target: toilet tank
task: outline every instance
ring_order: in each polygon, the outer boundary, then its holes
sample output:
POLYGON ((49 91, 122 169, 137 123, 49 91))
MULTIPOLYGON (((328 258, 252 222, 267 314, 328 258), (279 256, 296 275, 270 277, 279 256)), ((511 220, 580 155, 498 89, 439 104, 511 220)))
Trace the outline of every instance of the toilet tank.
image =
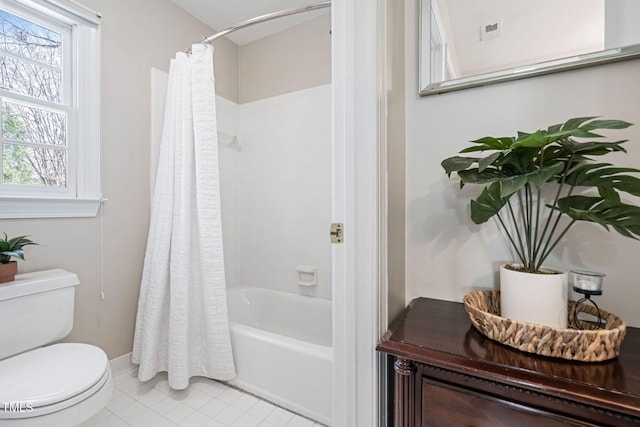
POLYGON ((75 287, 80 282, 76 275, 61 269, 48 270, 17 275, 15 281, 0 285, 0 360, 5 358, 61 339, 70 333, 73 325, 74 297, 75 287))

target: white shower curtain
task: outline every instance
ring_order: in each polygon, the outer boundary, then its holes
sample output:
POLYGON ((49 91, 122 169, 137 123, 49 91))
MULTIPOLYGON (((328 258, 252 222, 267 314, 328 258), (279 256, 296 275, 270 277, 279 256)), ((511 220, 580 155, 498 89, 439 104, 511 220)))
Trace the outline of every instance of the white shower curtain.
POLYGON ((191 55, 179 52, 171 62, 163 131, 156 182, 151 211, 151 219, 138 306, 132 360, 139 365, 138 379, 145 382, 161 371, 168 371, 169 386, 175 389, 187 388, 191 376, 202 376, 224 380, 232 379, 235 375, 228 321, 222 236, 217 134, 213 66, 213 46, 194 44, 191 55))

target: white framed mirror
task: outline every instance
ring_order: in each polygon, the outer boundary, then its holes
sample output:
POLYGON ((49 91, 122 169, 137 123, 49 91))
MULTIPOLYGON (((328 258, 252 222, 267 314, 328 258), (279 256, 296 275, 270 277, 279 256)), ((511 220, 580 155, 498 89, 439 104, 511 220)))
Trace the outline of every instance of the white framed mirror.
POLYGON ((640 57, 640 0, 419 0, 420 4, 419 77, 419 94, 424 96, 588 66, 640 57))

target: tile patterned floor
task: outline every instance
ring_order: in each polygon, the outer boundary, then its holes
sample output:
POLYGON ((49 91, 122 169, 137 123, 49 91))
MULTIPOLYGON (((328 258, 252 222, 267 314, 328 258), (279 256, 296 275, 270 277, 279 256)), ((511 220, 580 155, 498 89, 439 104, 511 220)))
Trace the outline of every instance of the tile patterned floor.
POLYGON ((203 378, 192 379, 189 389, 178 391, 169 388, 165 373, 157 375, 153 380, 142 384, 135 378, 136 372, 130 371, 114 377, 114 394, 106 408, 85 423, 84 427, 141 427, 145 426, 158 427, 174 426, 187 427, 322 427, 322 425, 251 395, 230 387, 222 383, 203 378))

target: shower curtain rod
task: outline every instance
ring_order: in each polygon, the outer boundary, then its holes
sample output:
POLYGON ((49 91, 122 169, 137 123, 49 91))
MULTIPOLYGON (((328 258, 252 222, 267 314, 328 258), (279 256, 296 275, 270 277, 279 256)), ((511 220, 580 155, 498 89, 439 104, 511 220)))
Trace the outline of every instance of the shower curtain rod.
POLYGON ((270 13, 247 20, 227 28, 203 39, 202 43, 210 43, 218 38, 240 29, 271 20, 287 16, 319 9, 326 8, 331 6, 331 2, 327 1, 310 5, 308 6, 298 8, 294 8, 276 12, 270 13))

